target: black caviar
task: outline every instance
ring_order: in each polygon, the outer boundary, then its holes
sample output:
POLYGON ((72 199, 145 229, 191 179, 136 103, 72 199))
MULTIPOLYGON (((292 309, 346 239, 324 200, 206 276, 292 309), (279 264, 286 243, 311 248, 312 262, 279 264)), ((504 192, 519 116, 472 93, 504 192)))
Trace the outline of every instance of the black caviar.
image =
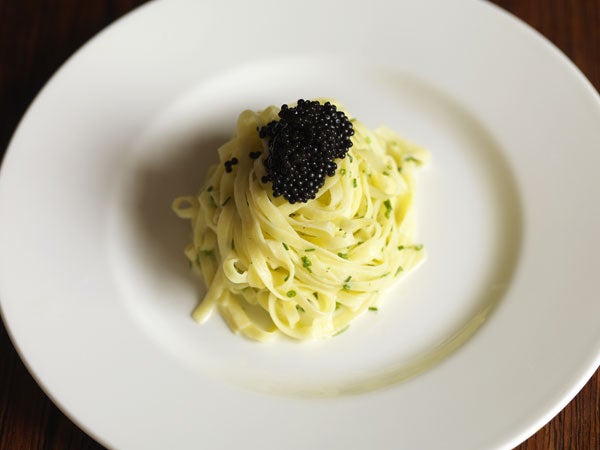
POLYGON ((352 124, 346 115, 329 102, 322 104, 317 101, 310 101, 299 99, 296 108, 283 104, 279 113, 280 120, 271 122, 259 130, 259 137, 268 139, 268 154, 264 161, 267 175, 262 178, 262 182, 272 181, 273 195, 276 197, 282 195, 291 203, 304 202, 316 198, 316 194, 324 184, 326 176, 333 176, 337 168, 335 159, 344 158, 352 144, 350 137, 354 134, 352 124))
POLYGON ((251 159, 255 159, 259 158, 262 153, 261 151, 254 151, 256 152, 251 152, 250 151, 249 156, 251 159))
POLYGON ((224 165, 225 167, 226 172, 228 173, 232 172, 232 166, 238 163, 238 159, 235 157, 232 158, 232 159, 225 161, 224 165))

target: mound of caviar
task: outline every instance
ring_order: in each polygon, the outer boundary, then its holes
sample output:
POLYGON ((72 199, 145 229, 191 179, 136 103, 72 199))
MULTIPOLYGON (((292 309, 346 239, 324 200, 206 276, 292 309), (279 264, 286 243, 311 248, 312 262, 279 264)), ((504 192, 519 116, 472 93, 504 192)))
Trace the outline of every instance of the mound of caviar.
POLYGON ((281 195, 290 203, 303 202, 316 198, 316 194, 324 184, 326 176, 333 176, 337 168, 335 159, 344 157, 352 145, 350 138, 354 133, 351 122, 345 114, 329 102, 322 104, 317 101, 310 101, 299 99, 296 108, 283 104, 279 113, 280 120, 270 122, 259 130, 259 137, 268 139, 268 154, 264 161, 267 174, 262 181, 272 183, 273 194, 276 198, 281 195))

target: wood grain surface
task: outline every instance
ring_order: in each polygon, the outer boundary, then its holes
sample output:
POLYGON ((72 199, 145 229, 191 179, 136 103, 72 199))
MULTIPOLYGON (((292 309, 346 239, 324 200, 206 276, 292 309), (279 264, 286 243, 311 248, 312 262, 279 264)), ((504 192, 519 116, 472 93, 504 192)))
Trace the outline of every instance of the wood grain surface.
MULTIPOLYGON (((80 46, 105 26, 143 2, 138 0, 0 0, 0 155, 4 152, 11 135, 25 110, 43 85, 61 64, 80 46)), ((10 341, 4 326, 0 324, 0 450, 31 449, 81 450, 103 448, 71 422, 48 398, 29 374, 10 341)), ((596 88, 600 90, 600 0, 496 0, 495 3, 513 13, 542 33, 574 61, 596 88)), ((516 449, 522 450, 600 450, 600 393, 599 370, 593 377, 571 403, 549 423, 516 449)))

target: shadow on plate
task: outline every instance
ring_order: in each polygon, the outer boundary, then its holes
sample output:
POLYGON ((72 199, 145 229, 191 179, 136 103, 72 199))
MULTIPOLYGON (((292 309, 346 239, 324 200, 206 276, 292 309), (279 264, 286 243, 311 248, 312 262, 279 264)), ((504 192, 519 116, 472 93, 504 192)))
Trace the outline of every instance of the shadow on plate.
POLYGON ((131 199, 132 204, 130 220, 138 233, 146 265, 158 276, 176 277, 178 283, 183 279, 188 284, 193 284, 201 296, 204 288, 195 275, 191 271, 187 260, 183 253, 185 247, 191 240, 191 229, 189 221, 178 218, 172 210, 171 205, 176 197, 197 194, 203 183, 208 167, 218 162, 217 149, 231 138, 226 133, 202 134, 177 130, 158 137, 146 137, 136 153, 137 157, 133 173, 131 199))

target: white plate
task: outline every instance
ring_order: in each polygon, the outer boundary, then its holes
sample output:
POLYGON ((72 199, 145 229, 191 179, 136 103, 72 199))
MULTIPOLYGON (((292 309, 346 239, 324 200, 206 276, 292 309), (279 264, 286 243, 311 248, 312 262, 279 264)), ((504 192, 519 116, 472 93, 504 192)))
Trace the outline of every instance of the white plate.
POLYGON ((360 448, 453 449, 509 448, 523 440, 565 406, 595 370, 600 360, 600 307, 595 282, 600 255, 597 169, 600 165, 600 100, 590 84, 565 57, 532 30, 487 3, 471 1, 307 1, 292 3, 234 0, 227 2, 163 1, 151 3, 116 23, 85 46, 51 80, 28 111, 10 145, 0 176, 0 296, 4 319, 17 348, 36 379, 68 415, 104 445, 125 449, 260 447, 264 449, 356 449, 360 448), (188 236, 187 224, 169 212, 171 198, 196 190, 217 146, 229 137, 239 111, 319 96, 334 96, 372 127, 384 123, 430 149, 434 163, 419 176, 419 233, 428 250, 428 262, 387 296, 383 306, 331 341, 303 344, 282 341, 263 346, 233 335, 217 316, 200 328, 188 316, 200 293, 181 253, 188 236))

